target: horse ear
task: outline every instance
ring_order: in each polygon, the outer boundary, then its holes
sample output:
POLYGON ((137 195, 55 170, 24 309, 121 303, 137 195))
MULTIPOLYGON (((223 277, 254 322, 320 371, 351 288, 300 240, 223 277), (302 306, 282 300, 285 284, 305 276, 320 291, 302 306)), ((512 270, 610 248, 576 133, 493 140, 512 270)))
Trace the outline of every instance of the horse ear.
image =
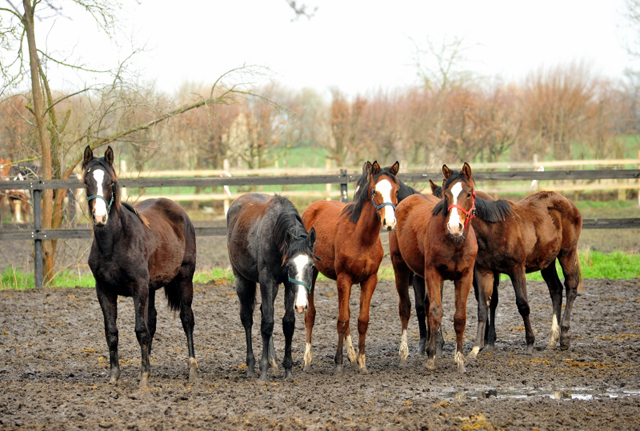
POLYGON ((399 163, 397 160, 389 169, 389 170, 395 177, 398 173, 399 169, 399 163))
POLYGON ((309 232, 308 243, 309 247, 313 249, 315 245, 316 237, 316 232, 314 227, 313 226, 309 232))
POLYGON ((368 161, 366 161, 363 165, 362 170, 362 174, 365 175, 369 173, 371 169, 372 164, 368 161))
POLYGON ((430 181, 430 187, 433 195, 437 195, 436 194, 438 187, 430 178, 429 183, 430 181))
POLYGON ((472 179, 472 171, 470 165, 466 162, 465 162, 462 169, 462 172, 467 178, 472 179))
POLYGON ((113 167, 114 159, 114 153, 111 147, 109 145, 105 153, 105 159, 109 165, 113 167))
POLYGON ((373 161, 375 162, 372 164, 371 174, 374 175, 378 174, 381 170, 381 168, 377 161, 373 161))
POLYGON ((90 146, 87 146, 84 151, 82 168, 84 171, 93 158, 93 151, 92 151, 90 146))
POLYGON ((445 163, 442 168, 442 172, 445 180, 449 178, 451 176, 452 172, 446 165, 445 163))

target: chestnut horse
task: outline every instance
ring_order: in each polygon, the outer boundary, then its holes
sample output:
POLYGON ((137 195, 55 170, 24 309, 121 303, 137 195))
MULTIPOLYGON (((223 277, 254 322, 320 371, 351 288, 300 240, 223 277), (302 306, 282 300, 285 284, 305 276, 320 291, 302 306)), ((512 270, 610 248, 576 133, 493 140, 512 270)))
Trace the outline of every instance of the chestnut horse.
POLYGON ((253 314, 256 295, 256 283, 259 283, 262 299, 261 312, 262 316, 261 329, 263 344, 263 355, 260 363, 261 379, 267 381, 267 371, 270 364, 277 368, 275 354, 273 347, 274 303, 280 282, 284 284, 285 314, 282 321, 285 338, 285 355, 283 364, 286 378, 292 378, 292 367, 291 346, 295 325, 294 305, 298 312, 302 313, 308 306, 307 296, 312 284, 312 278, 315 270, 314 263, 315 232, 313 228, 308 232, 304 228, 301 217, 293 204, 286 197, 261 194, 246 194, 235 200, 229 209, 227 216, 227 241, 229 257, 235 278, 237 292, 240 302, 240 317, 245 330, 247 351, 246 357, 247 375, 252 376, 254 372, 255 360, 252 347, 251 331, 253 323, 253 314))
POLYGON ((118 355, 117 302, 119 296, 133 296, 135 315, 135 330, 141 351, 140 388, 147 387, 150 371, 149 357, 156 326, 155 290, 164 287, 169 307, 173 310, 180 310, 180 317, 187 340, 189 363, 189 380, 193 381, 197 376, 197 363, 194 352, 193 339, 194 318, 192 310, 193 288, 192 280, 196 263, 196 243, 194 226, 184 210, 175 202, 163 198, 146 200, 136 205, 136 209, 121 201, 118 181, 114 168, 114 152, 109 146, 104 157, 94 158, 91 148, 87 145, 83 160, 83 179, 93 226, 93 240, 88 262, 95 279, 97 296, 103 312, 106 340, 109 348, 111 382, 115 383, 120 375, 118 355))
POLYGON ((401 356, 406 343, 407 325, 409 313, 408 287, 414 272, 414 286, 416 297, 424 297, 428 326, 427 362, 425 367, 435 371, 436 337, 442 318, 441 286, 444 280, 453 280, 455 287, 455 301, 454 328, 456 332, 456 350, 455 359, 459 372, 464 372, 463 337, 466 324, 466 304, 473 280, 473 268, 477 250, 476 238, 470 223, 475 213, 475 201, 474 184, 470 166, 465 162, 461 172, 452 171, 444 164, 443 173, 446 178, 444 188, 445 199, 441 200, 434 197, 420 194, 413 194, 401 200, 396 210, 397 226, 395 233, 390 234, 390 255, 395 274, 396 287, 400 297, 399 307, 402 324, 401 356), (427 289, 419 292, 421 276, 427 289))
MULTIPOLYGON (((529 318, 530 312, 527 295, 525 274, 540 270, 549 290, 553 306, 551 336, 547 349, 554 349, 559 339, 561 349, 566 350, 570 345, 568 334, 573 303, 582 284, 577 247, 582 225, 582 217, 575 204, 556 192, 544 191, 535 193, 516 203, 508 200, 494 201, 509 215, 500 223, 491 223, 482 217, 475 218, 472 223, 475 230, 479 249, 474 272, 474 288, 478 304, 478 324, 476 342, 470 356, 475 356, 486 345, 493 348, 496 339, 495 326, 495 313, 498 303, 499 274, 504 273, 510 277, 515 292, 517 308, 523 319, 528 353, 532 352, 535 339, 529 318), (564 274, 567 304, 561 322, 562 304, 562 285, 557 272, 555 262, 557 258, 564 274)), ((493 201, 492 197, 482 192, 477 192, 478 196, 489 202, 493 201)), ((437 196, 442 189, 432 184, 432 190, 437 196)))
MULTIPOLYGON (((351 363, 358 362, 360 372, 366 372, 365 343, 369 319, 370 300, 377 285, 377 273, 384 254, 380 236, 380 229, 393 230, 396 224, 395 209, 397 202, 398 182, 396 176, 399 169, 399 163, 382 169, 376 160, 373 164, 366 162, 363 166, 364 183, 356 195, 356 200, 350 204, 334 201, 318 201, 309 206, 302 217, 306 229, 315 228, 317 234, 316 253, 322 261, 316 263, 312 286, 315 286, 318 271, 327 277, 337 282, 339 309, 337 325, 338 343, 335 359, 335 372, 341 372, 343 360, 343 344, 346 340, 347 353, 351 363), (359 339, 357 358, 352 344, 349 325, 350 317, 349 301, 352 287, 354 283, 359 283, 361 288, 358 324, 359 339)), ((307 331, 306 347, 304 356, 305 370, 309 370, 312 361, 311 342, 315 318, 314 287, 309 296, 309 308, 305 317, 305 324, 307 331)))

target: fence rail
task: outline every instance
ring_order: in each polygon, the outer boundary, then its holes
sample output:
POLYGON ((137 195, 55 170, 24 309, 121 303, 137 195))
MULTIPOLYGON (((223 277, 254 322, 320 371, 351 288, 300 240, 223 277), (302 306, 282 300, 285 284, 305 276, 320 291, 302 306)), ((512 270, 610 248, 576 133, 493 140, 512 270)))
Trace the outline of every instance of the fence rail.
MULTIPOLYGON (((126 188, 177 187, 248 186, 319 184, 340 184, 340 197, 343 202, 348 201, 348 184, 356 182, 360 175, 348 173, 344 168, 339 174, 309 175, 296 176, 284 175, 279 176, 215 177, 165 178, 150 177, 142 178, 120 178, 120 185, 126 188)), ((34 260, 35 284, 37 288, 41 288, 43 283, 42 252, 42 241, 52 239, 67 239, 90 238, 93 231, 89 228, 42 230, 41 201, 42 190, 55 189, 78 189, 84 186, 77 180, 26 180, 24 181, 0 181, 0 190, 30 190, 33 195, 34 222, 33 229, 16 231, 0 230, 0 240, 34 240, 35 255, 34 260)), ((536 171, 486 172, 474 172, 475 181, 519 181, 625 179, 632 180, 640 180, 640 169, 632 169, 608 170, 561 170, 540 172, 536 171)), ((583 220, 583 228, 588 229, 640 228, 640 217, 626 219, 601 219, 583 220)), ((423 183, 431 179, 437 182, 442 180, 441 172, 435 173, 409 173, 399 174, 399 178, 405 182, 414 183, 423 183)), ((222 227, 196 227, 196 236, 226 235, 226 229, 222 227)))

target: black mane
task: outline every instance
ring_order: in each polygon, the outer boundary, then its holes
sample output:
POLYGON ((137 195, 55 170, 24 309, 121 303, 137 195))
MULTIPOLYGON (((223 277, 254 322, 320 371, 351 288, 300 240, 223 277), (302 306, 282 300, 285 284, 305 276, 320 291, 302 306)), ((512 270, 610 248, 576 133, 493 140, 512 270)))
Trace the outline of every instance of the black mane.
POLYGON ((293 204, 285 197, 277 195, 273 199, 277 199, 284 208, 279 214, 276 220, 274 228, 274 238, 283 258, 285 259, 300 254, 312 254, 313 250, 309 247, 308 240, 309 236, 303 224, 301 217, 293 204))
MULTIPOLYGON (((477 217, 485 221, 492 223, 503 221, 511 212, 511 207, 508 201, 503 199, 495 201, 489 201, 477 196, 476 197, 475 204, 477 217)), ((446 216, 448 205, 445 208, 446 200, 442 200, 433 208, 433 215, 436 215, 444 209, 444 213, 446 216)), ((443 195, 441 185, 433 191, 433 195, 442 199, 443 195)), ((450 185, 450 181, 447 181, 446 186, 450 185)), ((453 170, 454 174, 459 172, 453 170)), ((455 175, 451 175, 450 180, 455 175)), ((462 176, 459 174, 458 178, 462 176)))
POLYGON ((397 195, 398 199, 398 203, 400 202, 407 197, 411 195, 421 193, 409 186, 400 180, 398 180, 399 186, 398 194, 397 195))
MULTIPOLYGON (((371 196, 368 194, 369 186, 369 181, 367 181, 367 174, 363 173, 359 180, 355 183, 360 188, 354 197, 354 201, 346 205, 342 211, 341 215, 348 215, 350 222, 357 223, 361 214, 364 203, 370 200, 371 196)), ((382 175, 387 175, 397 184, 399 184, 399 180, 390 172, 389 167, 385 167, 373 177, 374 183, 382 175)))

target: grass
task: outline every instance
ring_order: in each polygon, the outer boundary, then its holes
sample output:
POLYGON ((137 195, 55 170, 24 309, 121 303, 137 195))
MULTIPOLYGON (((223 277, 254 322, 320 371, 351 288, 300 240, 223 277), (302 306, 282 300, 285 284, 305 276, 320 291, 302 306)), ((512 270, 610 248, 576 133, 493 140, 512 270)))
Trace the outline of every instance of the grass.
MULTIPOLYGON (((635 254, 618 251, 609 254, 587 249, 579 253, 581 263, 582 275, 583 279, 631 279, 640 278, 640 254, 635 254)), ((26 274, 10 266, 0 274, 0 290, 22 290, 34 288, 34 274, 26 274)), ((95 287, 95 282, 91 274, 79 275, 70 271, 64 271, 56 276, 51 286, 52 288, 73 286, 78 287, 95 287)), ((208 283, 213 281, 222 280, 233 284, 235 280, 231 269, 216 268, 209 271, 197 272, 194 276, 194 283, 208 283)), ((394 281, 394 274, 391 265, 382 265, 378 273, 378 279, 382 281, 394 281)), ((527 275, 527 280, 536 281, 543 281, 539 271, 527 275)), ((556 263, 559 276, 563 277, 561 267, 556 263)), ((508 276, 502 274, 500 280, 508 280, 508 276)), ((327 280, 321 273, 317 279, 327 280)))

